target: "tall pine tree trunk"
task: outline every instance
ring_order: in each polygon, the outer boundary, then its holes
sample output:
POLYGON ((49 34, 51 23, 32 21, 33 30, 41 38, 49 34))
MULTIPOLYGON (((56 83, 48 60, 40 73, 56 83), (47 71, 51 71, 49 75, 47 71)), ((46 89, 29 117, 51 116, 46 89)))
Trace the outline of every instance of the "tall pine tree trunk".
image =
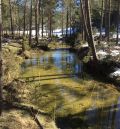
POLYGON ((61 26, 62 34, 62 38, 64 34, 63 35, 64 23, 64 12, 63 5, 64 7, 63 2, 63 0, 62 1, 62 16, 61 23, 62 21, 61 26))
POLYGON ((90 45, 92 52, 94 62, 95 61, 97 61, 96 49, 95 48, 94 41, 92 33, 92 24, 91 20, 90 7, 89 0, 86 0, 85 4, 86 2, 86 9, 87 19, 87 23, 89 35, 89 39, 88 37, 89 40, 88 41, 90 45))
POLYGON ((38 13, 38 5, 39 3, 38 2, 40 1, 36 0, 35 7, 35 34, 36 32, 35 37, 36 42, 38 45, 38 25, 39 27, 38 20, 38 16, 39 18, 38 13))
POLYGON ((19 23, 18 28, 18 32, 20 38, 20 7, 18 5, 18 25, 19 23))
POLYGON ((118 9, 117 20, 117 33, 116 46, 118 44, 119 40, 119 29, 120 17, 120 0, 118 0, 118 7, 117 11, 118 9))
POLYGON ((2 79, 2 72, 3 74, 2 69, 2 44, 1 40, 2 34, 2 14, 1 7, 2 9, 1 4, 1 0, 0 1, 0 116, 2 114, 2 110, 3 98, 3 92, 2 79))
POLYGON ((111 7, 111 0, 105 0, 105 35, 108 43, 109 43, 110 37, 110 21, 111 7))
POLYGON ((88 44, 92 52, 93 59, 96 63, 97 61, 96 48, 95 47, 93 38, 92 33, 92 26, 91 22, 90 7, 89 0, 85 0, 85 5, 86 15, 85 17, 83 5, 83 0, 81 0, 81 10, 84 23, 86 35, 87 37, 88 44))
POLYGON ((13 21, 12 12, 11 1, 9 0, 9 4, 10 12, 10 18, 11 30, 12 38, 14 38, 14 34, 13 21))
POLYGON ((43 0, 42 0, 41 11, 41 19, 42 29, 41 34, 42 32, 42 37, 43 39, 44 27, 44 15, 43 17, 44 13, 43 2, 43 0))
POLYGON ((29 31, 29 44, 31 47, 32 41, 32 0, 31 0, 30 11, 30 18, 29 31))
POLYGON ((101 13, 101 17, 100 30, 100 42, 102 39, 102 32, 103 22, 104 12, 103 14, 104 10, 104 0, 102 0, 102 6, 101 10, 102 8, 101 13))
POLYGON ((41 25, 40 27, 41 21, 41 0, 39 0, 38 3, 39 4, 38 7, 38 17, 39 15, 38 20, 38 36, 40 36, 40 31, 41 25))
POLYGON ((25 36, 26 26, 26 8, 27 0, 25 0, 24 11, 24 18, 23 16, 24 21, 24 25, 23 36, 25 36))
POLYGON ((109 0, 108 11, 108 30, 107 41, 109 44, 110 38, 110 24, 111 12, 111 0, 109 0))
POLYGON ((68 36, 68 29, 69 17, 69 13, 68 8, 67 6, 66 13, 66 39, 68 36))
POLYGON ((70 21, 70 38, 71 36, 72 32, 71 28, 72 28, 71 20, 73 19, 71 18, 72 16, 71 12, 72 14, 72 5, 71 0, 70 1, 70 8, 69 6, 70 10, 69 13, 70 11, 70 19, 69 17, 70 21))

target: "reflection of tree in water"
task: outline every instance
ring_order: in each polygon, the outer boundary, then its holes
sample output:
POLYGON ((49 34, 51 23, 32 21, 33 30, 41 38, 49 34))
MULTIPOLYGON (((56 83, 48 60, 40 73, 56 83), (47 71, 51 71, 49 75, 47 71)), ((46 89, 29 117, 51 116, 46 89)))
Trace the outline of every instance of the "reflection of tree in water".
POLYGON ((62 117, 58 117, 56 120, 56 122, 59 128, 64 129, 120 129, 120 123, 119 125, 120 119, 120 111, 119 107, 120 105, 116 102, 117 103, 110 106, 97 108, 86 109, 88 110, 79 113, 66 116, 62 117), (118 109, 118 110, 115 109, 119 108, 118 109))
MULTIPOLYGON (((88 106, 83 112, 79 111, 74 113, 71 115, 66 114, 66 116, 61 117, 57 117, 56 122, 57 120, 57 125, 61 125, 59 127, 62 129, 120 129, 119 125, 120 127, 119 120, 120 122, 119 114, 120 110, 119 109, 119 102, 113 103, 113 105, 108 105, 110 106, 105 105, 107 101, 110 97, 104 91, 105 90, 103 87, 103 91, 102 91, 101 87, 96 86, 96 90, 94 87, 94 94, 91 99, 92 100, 94 104, 89 108, 88 106), (101 101, 99 102, 103 101, 104 105, 103 107, 97 107, 97 102, 101 101), (115 109, 118 108, 118 110, 115 109)), ((35 88, 32 92, 30 96, 31 102, 39 107, 43 107, 42 108, 47 110, 54 105, 55 101, 54 99, 55 95, 58 102, 57 101, 57 106, 61 107, 62 104, 64 104, 64 108, 68 103, 73 103, 76 101, 78 102, 87 97, 89 97, 89 93, 91 96, 92 89, 93 91, 93 86, 88 88, 86 93, 86 91, 76 92, 78 91, 74 90, 69 88, 65 89, 65 86, 61 87, 61 84, 62 80, 60 80, 60 76, 64 77, 66 75, 58 75, 61 71, 60 72, 56 70, 56 73, 49 75, 44 75, 43 79, 48 79, 49 77, 52 81, 54 77, 55 78, 59 79, 60 81, 60 88, 57 88, 59 83, 54 85, 55 80, 54 82, 53 80, 53 84, 49 85, 41 86, 43 85, 38 85, 38 87, 33 87, 35 88), (67 103, 63 101, 67 98, 67 103), (62 92, 60 92, 59 89, 62 88, 62 92), (74 98, 73 96, 73 90, 74 92, 74 98), (63 90, 65 92, 63 95, 63 90), (72 101, 72 102, 69 101, 73 100, 72 101), (69 98, 71 97, 72 99, 69 98)), ((54 53, 55 52, 51 52, 46 56, 45 54, 44 56, 37 59, 37 63, 38 62, 43 65, 47 64, 58 67, 59 69, 63 71, 63 74, 67 74, 68 72, 70 75, 70 71, 72 71, 72 73, 80 73, 82 70, 81 62, 77 60, 77 59, 74 55, 74 54, 64 51, 66 52, 60 52, 60 51, 56 53, 58 55, 54 55, 54 53)), ((71 106, 67 108, 66 112, 72 113, 68 110, 72 108, 75 111, 75 108, 70 105, 71 106)), ((33 60, 30 60, 27 66, 30 64, 31 65, 33 60)), ((46 81, 41 79, 41 82, 46 81)), ((69 85, 69 80, 67 84, 69 85)), ((85 103, 85 102, 86 101, 82 102, 85 103)), ((52 110, 52 109, 53 108, 49 109, 52 110)), ((40 64, 35 64, 38 65, 40 64)), ((32 66, 31 69, 32 71, 32 66)))

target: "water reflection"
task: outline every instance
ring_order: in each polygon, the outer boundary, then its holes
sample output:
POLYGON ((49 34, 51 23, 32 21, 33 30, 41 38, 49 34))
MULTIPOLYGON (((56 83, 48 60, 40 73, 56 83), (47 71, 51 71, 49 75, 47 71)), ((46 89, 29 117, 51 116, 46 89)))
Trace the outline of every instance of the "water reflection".
MULTIPOLYGON (((120 96, 117 101, 111 105, 107 106, 107 105, 103 107, 99 108, 96 106, 97 102, 95 101, 101 101, 106 99, 106 97, 104 89, 98 89, 97 87, 97 93, 99 94, 91 97, 93 101, 91 107, 88 108, 90 109, 86 109, 85 112, 81 112, 77 114, 65 116, 63 117, 57 117, 56 120, 58 126, 62 129, 120 129, 120 96)), ((83 70, 82 62, 78 60, 74 53, 70 53, 69 51, 62 51, 58 50, 58 51, 49 52, 41 56, 36 56, 32 59, 29 59, 25 61, 22 65, 22 69, 24 70, 28 67, 39 67, 41 68, 47 66, 55 66, 58 68, 55 76, 59 77, 56 75, 61 73, 70 74, 81 73, 83 70)), ((82 99, 85 95, 84 94, 80 96, 78 92, 78 94, 79 98, 77 98, 77 92, 74 91, 64 87, 64 85, 62 88, 61 84, 58 88, 60 93, 61 93, 61 96, 67 96, 67 98, 66 98, 68 101, 73 100, 72 98, 82 99)), ((59 107, 56 111, 62 110, 63 106, 64 106, 62 102, 61 105, 58 105, 59 107)), ((56 85, 57 83, 59 84, 60 79, 57 79, 56 81, 56 85)), ((88 92, 92 92, 90 88, 88 92)), ((78 78, 78 75, 76 75, 75 78, 78 78)), ((53 77, 54 79, 54 75, 49 75, 53 77)), ((38 100, 36 99, 35 99, 36 101, 38 100)))
POLYGON ((103 108, 102 107, 97 109, 95 106, 91 108, 87 109, 86 114, 86 118, 87 118, 86 122, 88 126, 88 127, 92 127, 94 129, 120 129, 120 97, 119 97, 117 102, 109 107, 103 108))
POLYGON ((23 70, 25 70, 25 68, 32 66, 37 66, 39 67, 48 65, 52 65, 57 67, 58 68, 59 68, 57 72, 62 72, 73 73, 73 74, 77 73, 81 73, 82 71, 82 65, 80 61, 78 61, 74 53, 70 53, 70 52, 66 50, 67 51, 63 51, 57 50, 59 51, 50 52, 46 54, 39 57, 37 57, 37 56, 31 59, 27 59, 22 65, 23 70))

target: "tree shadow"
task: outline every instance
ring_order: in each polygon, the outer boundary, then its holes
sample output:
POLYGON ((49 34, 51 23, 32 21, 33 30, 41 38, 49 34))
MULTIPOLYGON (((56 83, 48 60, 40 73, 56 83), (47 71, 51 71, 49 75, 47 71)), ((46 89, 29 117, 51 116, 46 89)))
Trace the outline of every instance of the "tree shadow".
POLYGON ((56 122, 57 126, 61 129, 119 129, 120 127, 119 120, 120 122, 120 104, 115 104, 115 105, 99 108, 97 108, 86 110, 82 112, 80 112, 76 114, 70 114, 64 117, 58 117, 56 118, 56 122))
POLYGON ((59 74, 47 75, 37 76, 23 77, 18 79, 22 79, 26 81, 24 82, 32 82, 39 81, 50 80, 59 79, 68 78, 72 78, 76 76, 78 76, 82 78, 82 73, 74 73, 76 74, 71 73, 69 74, 59 74))

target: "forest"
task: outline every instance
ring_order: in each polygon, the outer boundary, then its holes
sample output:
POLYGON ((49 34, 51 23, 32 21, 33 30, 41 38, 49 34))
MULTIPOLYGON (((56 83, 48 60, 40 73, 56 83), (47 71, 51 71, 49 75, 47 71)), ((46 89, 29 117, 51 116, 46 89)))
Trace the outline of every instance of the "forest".
POLYGON ((119 120, 120 122, 120 0, 0 0, 0 129, 77 129, 120 129, 119 120))

